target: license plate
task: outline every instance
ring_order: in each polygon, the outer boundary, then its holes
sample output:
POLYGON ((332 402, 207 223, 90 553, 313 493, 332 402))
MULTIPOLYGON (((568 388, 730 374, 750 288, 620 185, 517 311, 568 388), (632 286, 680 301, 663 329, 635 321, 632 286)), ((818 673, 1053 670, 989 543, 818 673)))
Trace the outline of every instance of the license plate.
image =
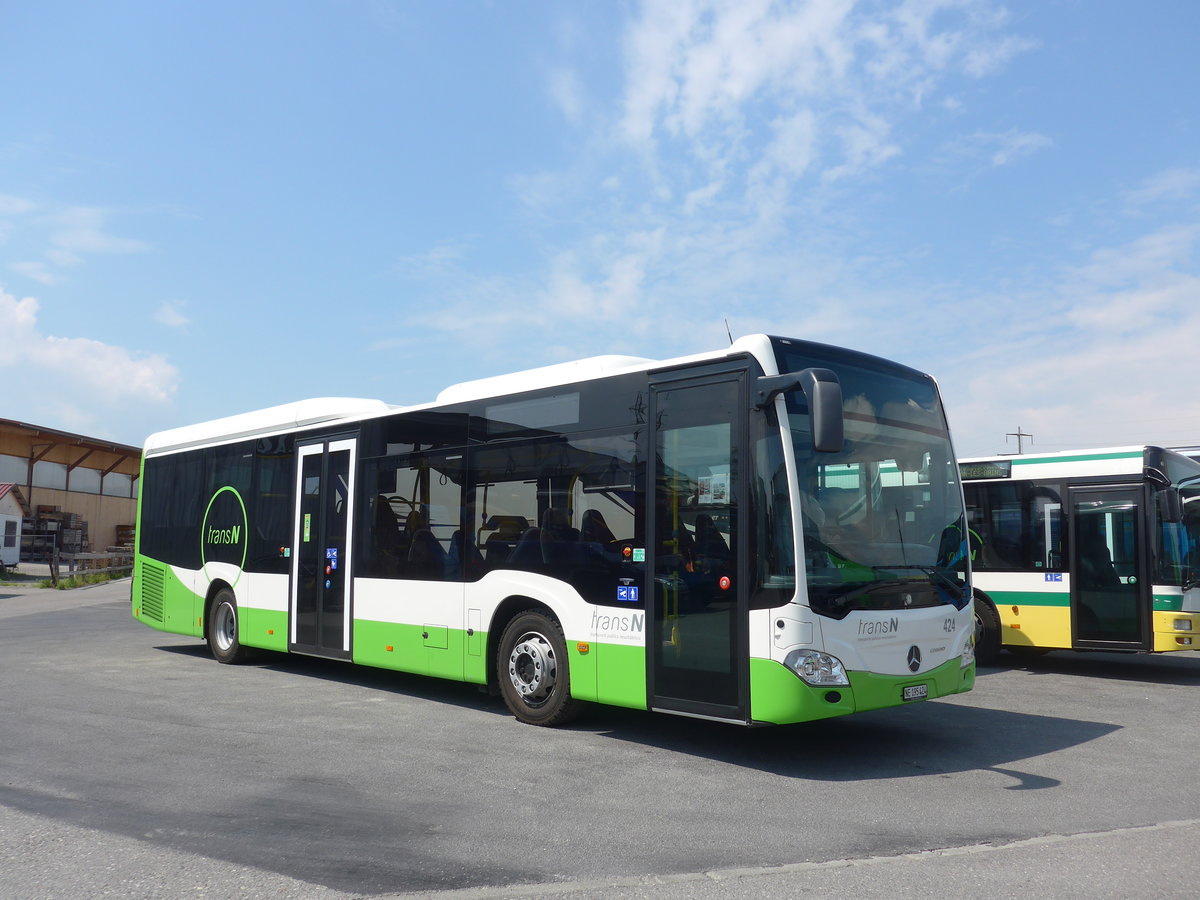
POLYGON ((927 699, 928 695, 928 686, 924 684, 919 685, 909 686, 902 688, 902 698, 904 702, 918 700, 927 699))

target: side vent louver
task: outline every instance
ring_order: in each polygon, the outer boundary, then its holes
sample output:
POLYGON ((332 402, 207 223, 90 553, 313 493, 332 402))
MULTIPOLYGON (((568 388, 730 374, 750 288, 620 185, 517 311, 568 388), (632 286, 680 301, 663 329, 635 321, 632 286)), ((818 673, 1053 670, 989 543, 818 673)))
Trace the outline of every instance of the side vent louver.
POLYGON ((144 564, 141 573, 141 612, 143 617, 162 623, 164 618, 164 586, 165 574, 163 568, 148 564, 144 564))

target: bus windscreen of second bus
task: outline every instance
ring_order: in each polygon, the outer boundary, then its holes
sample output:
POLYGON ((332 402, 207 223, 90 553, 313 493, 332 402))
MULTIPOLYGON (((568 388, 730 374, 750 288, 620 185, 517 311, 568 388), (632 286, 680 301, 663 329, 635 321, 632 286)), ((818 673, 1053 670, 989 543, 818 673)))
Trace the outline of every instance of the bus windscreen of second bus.
POLYGON ((1176 487, 1177 507, 1170 516, 1165 514, 1164 504, 1160 501, 1155 515, 1160 533, 1160 551, 1157 555, 1156 583, 1179 586, 1186 592, 1200 587, 1200 479, 1182 466, 1175 467, 1168 461, 1168 476, 1176 487))

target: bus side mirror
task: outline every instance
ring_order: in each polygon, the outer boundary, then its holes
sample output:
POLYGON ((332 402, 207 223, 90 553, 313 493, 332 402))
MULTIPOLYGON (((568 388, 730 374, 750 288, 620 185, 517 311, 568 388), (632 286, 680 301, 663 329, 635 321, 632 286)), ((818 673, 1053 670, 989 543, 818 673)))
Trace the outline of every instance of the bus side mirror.
POLYGON ((766 408, 778 394, 802 389, 808 402, 814 451, 823 452, 841 452, 844 442, 843 400, 840 382, 834 372, 822 368, 807 368, 799 372, 776 376, 763 376, 756 379, 756 407, 766 408))
POLYGON ((1174 488, 1166 488, 1157 493, 1160 518, 1165 523, 1179 523, 1183 521, 1183 506, 1179 491, 1174 488))

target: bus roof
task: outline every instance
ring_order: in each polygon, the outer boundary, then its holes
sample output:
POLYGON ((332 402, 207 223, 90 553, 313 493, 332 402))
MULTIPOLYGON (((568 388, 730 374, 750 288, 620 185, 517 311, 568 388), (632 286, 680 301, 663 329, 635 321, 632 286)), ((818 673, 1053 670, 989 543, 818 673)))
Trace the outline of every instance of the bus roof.
POLYGON ((308 399, 150 434, 143 447, 145 455, 156 455, 212 443, 281 432, 343 420, 348 423, 392 412, 410 411, 591 380, 625 371, 643 371, 654 368, 747 354, 757 357, 769 375, 776 373, 770 337, 760 334, 743 336, 723 349, 667 360, 618 355, 599 356, 455 384, 443 389, 432 403, 409 405, 393 405, 380 400, 356 398, 320 398, 308 399))
MULTIPOLYGON (((963 458, 958 460, 964 481, 996 479, 1034 479, 1073 476, 1091 477, 1109 475, 1142 474, 1144 465, 1163 458, 1163 454, 1169 454, 1179 459, 1183 454, 1154 445, 1080 449, 1039 453, 1016 454, 963 458)), ((1184 465, 1195 465, 1191 459, 1184 465)))
POLYGON ((724 348, 667 360, 621 355, 604 355, 465 382, 449 386, 438 394, 436 403, 440 405, 504 395, 554 386, 586 381, 623 372, 643 371, 662 367, 686 364, 744 354, 756 357, 768 374, 776 374, 772 339, 764 334, 753 334, 741 337, 724 348))
POLYGON ((1069 462, 1085 460, 1123 458, 1141 458, 1144 454, 1147 445, 1128 446, 1040 452, 1041 453, 1003 454, 960 458, 959 463, 969 463, 989 461, 1011 461, 1017 464, 1028 464, 1058 462, 1069 462))
POLYGON ((656 360, 632 356, 604 355, 536 368, 454 384, 444 389, 437 395, 436 403, 441 405, 537 389, 544 387, 590 380, 625 370, 641 370, 660 364, 656 360))
POLYGON ((307 399, 150 434, 143 447, 144 455, 154 455, 201 445, 219 440, 229 440, 333 422, 343 419, 354 421, 370 415, 377 415, 400 408, 373 399, 328 397, 307 399))

